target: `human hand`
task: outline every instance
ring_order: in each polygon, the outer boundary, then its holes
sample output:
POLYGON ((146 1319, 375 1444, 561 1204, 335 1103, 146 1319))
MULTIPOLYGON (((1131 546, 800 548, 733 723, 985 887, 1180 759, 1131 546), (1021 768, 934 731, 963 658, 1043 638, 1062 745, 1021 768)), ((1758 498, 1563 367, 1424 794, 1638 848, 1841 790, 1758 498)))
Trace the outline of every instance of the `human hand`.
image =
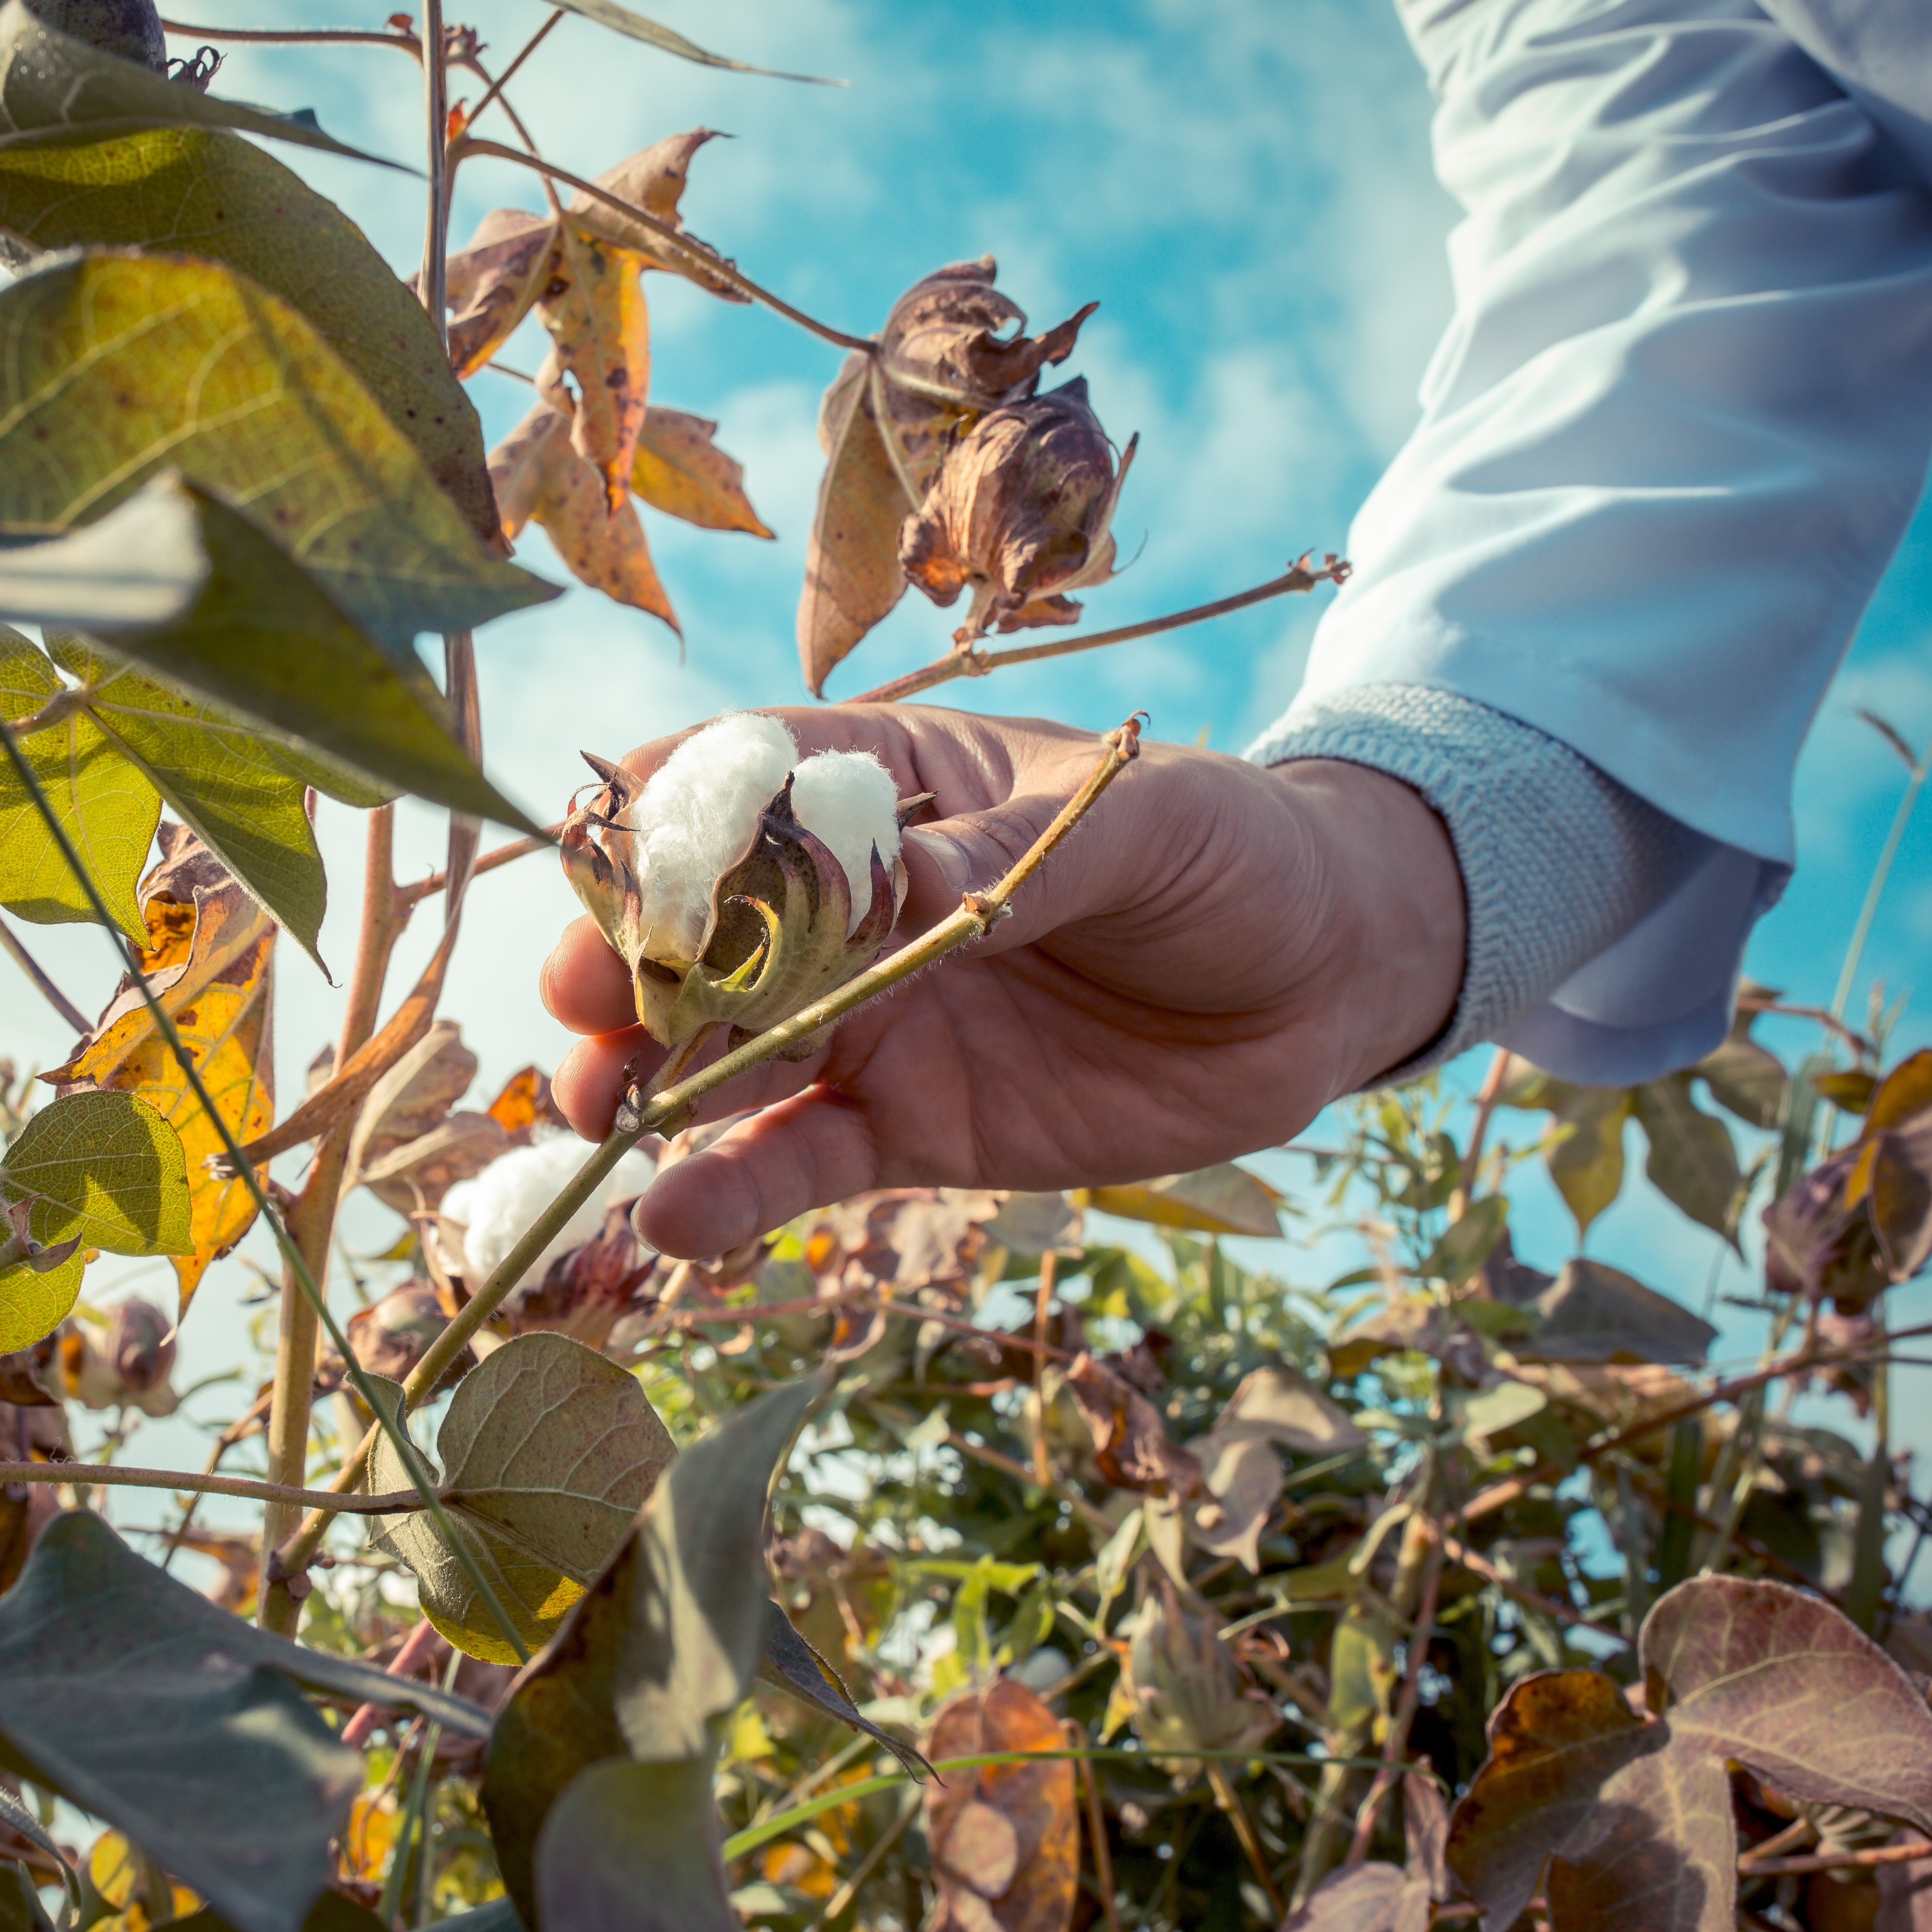
MULTIPOLYGON (((874 1187, 928 1184, 1039 1190, 1115 1183, 1197 1167, 1288 1138, 1326 1103, 1412 1056, 1448 1024, 1462 976, 1464 915, 1460 877, 1445 829, 1417 794, 1384 774, 1333 761, 1301 761, 1271 770, 1198 748, 1144 742, 1138 758, 1022 892, 990 938, 847 1016, 822 1052, 804 1064, 766 1063, 707 1098, 699 1120, 760 1109, 656 1183, 638 1210, 644 1238, 674 1256, 718 1253, 806 1210, 874 1187)), ((938 818, 906 834, 909 892, 896 938, 902 943, 957 908, 962 891, 990 886, 1034 842, 1094 767, 1096 739, 1060 725, 908 706, 779 711, 802 750, 871 749, 893 771, 902 796, 932 791, 938 818)), ((589 918, 568 926, 542 974, 545 1004, 582 1039, 556 1072, 554 1098, 580 1134, 608 1133, 631 1061, 646 1074, 662 1052, 635 1024, 628 974, 589 918)), ((677 741, 644 746, 623 762, 648 776, 677 741)))

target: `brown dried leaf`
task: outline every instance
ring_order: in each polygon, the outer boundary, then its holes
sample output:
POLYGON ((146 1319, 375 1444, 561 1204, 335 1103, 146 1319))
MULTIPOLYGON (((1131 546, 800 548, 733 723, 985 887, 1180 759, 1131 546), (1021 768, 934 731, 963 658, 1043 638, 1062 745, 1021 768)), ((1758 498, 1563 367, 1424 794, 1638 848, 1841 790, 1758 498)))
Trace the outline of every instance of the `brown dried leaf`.
MULTIPOLYGON (((435 1288, 424 1281, 408 1282, 351 1317, 345 1330, 356 1361, 364 1371, 400 1382, 407 1376, 432 1342, 447 1327, 450 1317, 435 1288)), ((466 1350, 464 1366, 474 1361, 466 1350)))
POLYGON ((857 351, 849 356, 820 404, 818 438, 830 460, 821 482, 796 624, 803 676, 814 696, 820 696, 826 676, 896 604, 907 586, 898 559, 900 527, 916 504, 891 455, 874 412, 870 358, 857 351))
POLYGON ((486 215, 467 248, 449 257, 446 267, 449 356, 455 374, 466 379, 487 364, 520 322, 552 276, 557 245, 556 225, 551 219, 515 210, 497 209, 486 215))
POLYGON ((576 578, 615 600, 659 617, 682 635, 674 610, 654 566, 636 507, 626 494, 612 509, 602 476, 573 446, 572 419, 541 400, 490 455, 490 469, 506 537, 514 538, 530 520, 545 528, 560 558, 576 578))
POLYGON ((1432 1913, 1428 1886, 1409 1876, 1402 1868, 1383 1862, 1366 1862, 1329 1874, 1314 1889, 1304 1904, 1284 1921, 1280 1932, 1429 1932, 1432 1913))
POLYGON ((1196 1456, 1169 1442, 1159 1412, 1129 1382, 1083 1352, 1066 1370, 1066 1386, 1094 1438, 1096 1463, 1106 1480, 1117 1487, 1180 1498, 1191 1495, 1200 1486, 1202 1468, 1196 1456))
POLYGON ((955 642, 968 645, 994 628, 1002 630, 1075 622, 1081 608, 1063 593, 1103 581, 1112 574, 1115 548, 1109 525, 1138 441, 1130 441, 1116 469, 1112 446, 1088 403, 1084 378, 1076 378, 1057 391, 993 411, 951 445, 918 512, 908 518, 900 533, 898 557, 908 578, 943 608, 970 586, 972 602, 955 642))
POLYGON ((349 1186, 390 1153, 439 1126, 473 1081, 478 1064, 476 1055, 463 1045, 458 1023, 440 1019, 372 1086, 361 1108, 350 1137, 348 1160, 349 1186))
POLYGON ((28 1347, 0 1354, 0 1402, 22 1408, 56 1406, 59 1402, 56 1335, 50 1334, 28 1347))
MULTIPOLYGON (((1074 1766, 1064 1760, 982 1767, 926 1784, 925 1798, 927 1828, 934 1858, 939 1907, 931 1932, 1064 1932, 1071 1919, 1078 1888, 1079 1839, 1074 1766)), ((1004 1752, 1061 1750, 1065 1741, 1055 1716, 1030 1690, 1014 1681, 1004 1679, 953 1700, 939 1712, 926 1750, 934 1760, 1004 1752)))
POLYGON ((1495 1924, 1510 1924, 1542 1884, 1554 1932, 1730 1932, 1735 1922, 1737 1840, 1727 1763, 1734 1760, 1799 1802, 1846 1805, 1932 1829, 1932 1714, 1898 1666, 1831 1604, 1778 1584, 1708 1576, 1678 1586, 1654 1607, 1639 1638, 1651 1719, 1636 1716, 1616 1684, 1596 1672, 1576 1670, 1532 1677, 1516 1685, 1490 1721, 1490 1754, 1451 1818, 1448 1862, 1495 1924))
POLYGON ((1064 362, 1074 347, 1080 326, 1099 304, 1090 304, 1041 337, 1001 336, 1010 326, 1024 329, 1025 314, 1010 297, 993 288, 997 264, 991 255, 944 267, 915 284, 895 303, 880 340, 886 420, 904 476, 914 494, 922 496, 937 473, 956 434, 992 410, 1031 396, 1042 368, 1064 362))
POLYGON ((1000 1196, 986 1190, 910 1188, 860 1193, 832 1210, 812 1228, 806 1238, 806 1258, 814 1274, 840 1288, 872 1288, 889 1298, 905 1299, 935 1288, 948 1303, 961 1300, 987 1240, 986 1226, 999 1212, 1000 1196))
POLYGON ((538 312, 552 339, 552 350, 538 376, 538 391, 551 406, 571 419, 571 445, 602 476, 608 509, 614 514, 627 505, 631 475, 646 405, 650 370, 649 317, 641 282, 642 258, 634 252, 614 247, 575 218, 566 216, 560 225, 554 272, 538 298, 538 312))
MULTIPOLYGON (((244 1142, 263 1133, 274 1118, 272 971, 277 927, 269 916, 187 828, 169 823, 159 830, 163 859, 142 884, 142 910, 150 934, 140 966, 183 1041, 230 1132, 244 1142)), ((133 1093, 154 1108, 182 1138, 190 1192, 191 1252, 172 1257, 182 1316, 207 1267, 232 1248, 255 1220, 255 1198, 240 1179, 212 1173, 206 1164, 224 1144, 155 1025, 134 980, 125 975, 95 1030, 64 1066, 43 1077, 63 1084, 86 1082, 104 1090, 133 1093)))
POLYGON ((1543 1318, 1534 1336, 1517 1346, 1516 1352, 1525 1359, 1570 1362, 1702 1363, 1717 1330, 1678 1303, 1649 1288, 1629 1275, 1600 1262, 1580 1258, 1565 1263, 1552 1283, 1530 1304, 1543 1318))
POLYGON ((632 488, 649 506, 703 528, 742 532, 770 540, 775 534, 760 520, 744 490, 742 465, 716 446, 716 422, 681 411, 652 406, 647 408, 632 470, 632 488))
POLYGON ((1236 1234, 1268 1238, 1280 1236, 1279 1205, 1285 1197, 1258 1178, 1231 1162, 1134 1184, 1078 1190, 1070 1197, 1080 1206, 1161 1226, 1216 1234, 1236 1234))
POLYGON ((422 1210, 435 1210, 451 1186, 476 1175, 518 1143, 488 1114, 464 1111, 452 1113, 426 1134, 396 1148, 360 1172, 358 1180, 389 1206, 406 1216, 422 1210))
MULTIPOLYGON (((595 178, 598 188, 639 208, 680 234, 684 233, 679 205, 692 158, 700 147, 714 139, 730 137, 701 128, 666 137, 625 160, 595 178)), ((751 299, 731 283, 707 273, 702 265, 642 224, 580 189, 573 195, 568 212, 583 227, 616 246, 644 258, 644 266, 679 274, 724 300, 744 304, 751 299)), ((685 239, 708 254, 716 253, 694 236, 685 239)))
POLYGON ((1690 1098, 1689 1073, 1672 1074, 1631 1090, 1632 1107, 1650 1142, 1646 1174, 1660 1192, 1690 1217, 1736 1244, 1735 1226, 1742 1178, 1730 1132, 1720 1120, 1696 1108, 1690 1098))
MULTIPOLYGON (((0 1485, 0 1592, 4 1592, 16 1579, 43 1528, 62 1511, 56 1486, 47 1483, 0 1485)), ((70 1459, 64 1412, 58 1405, 22 1406, 0 1401, 0 1461, 46 1462, 70 1459)))

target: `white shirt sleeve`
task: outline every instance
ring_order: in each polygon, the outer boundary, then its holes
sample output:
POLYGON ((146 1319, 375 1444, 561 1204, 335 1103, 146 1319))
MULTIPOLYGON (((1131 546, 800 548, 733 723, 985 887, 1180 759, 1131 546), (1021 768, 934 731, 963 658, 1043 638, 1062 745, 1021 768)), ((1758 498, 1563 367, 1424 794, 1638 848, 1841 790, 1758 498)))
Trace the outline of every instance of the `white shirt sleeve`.
POLYGON ((1322 755, 1301 729, 1366 687, 1421 686, 1456 694, 1534 727, 1708 843, 1657 903, 1514 1022, 1524 1049, 1582 1028, 1601 1079, 1688 1055, 1715 1025, 1747 935, 1794 861, 1790 778, 1810 719, 1915 506, 1932 447, 1932 196, 1910 155, 1750 0, 1402 0, 1406 22, 1441 103, 1434 131, 1438 172, 1468 212, 1450 242, 1456 311, 1424 381, 1421 423, 1362 509, 1348 540, 1357 572, 1318 627, 1304 692, 1270 740, 1322 755))

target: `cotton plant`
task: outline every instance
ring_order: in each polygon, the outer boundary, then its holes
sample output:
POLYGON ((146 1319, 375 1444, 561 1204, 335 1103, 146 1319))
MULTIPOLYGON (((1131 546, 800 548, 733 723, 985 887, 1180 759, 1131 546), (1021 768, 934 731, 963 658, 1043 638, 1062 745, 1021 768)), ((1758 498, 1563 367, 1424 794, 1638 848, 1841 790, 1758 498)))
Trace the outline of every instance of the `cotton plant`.
POLYGON ((902 820, 919 801, 902 802, 885 766, 867 752, 824 752, 802 758, 788 728, 771 716, 738 712, 718 719, 683 741, 648 781, 586 753, 602 783, 571 814, 562 832, 563 863, 573 886, 632 974, 639 1021, 658 1042, 674 1050, 691 1046, 710 1027, 730 1024, 734 1042, 773 1025, 850 980, 875 959, 896 922, 907 884, 900 852, 902 820))

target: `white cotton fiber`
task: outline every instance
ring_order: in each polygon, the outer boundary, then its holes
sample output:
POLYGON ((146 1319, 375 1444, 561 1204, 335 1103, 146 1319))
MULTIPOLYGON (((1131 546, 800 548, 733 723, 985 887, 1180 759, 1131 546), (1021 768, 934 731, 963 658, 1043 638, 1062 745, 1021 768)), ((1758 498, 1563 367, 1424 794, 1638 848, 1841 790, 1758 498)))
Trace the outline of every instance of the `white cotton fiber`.
MULTIPOLYGON (((472 1290, 488 1278, 588 1157, 590 1145, 572 1135, 560 1134, 502 1155, 473 1179, 450 1187, 440 1204, 442 1216, 466 1226, 464 1247, 466 1276, 472 1290)), ((545 1248, 524 1279, 538 1281, 556 1256, 596 1235, 608 1206, 644 1192, 654 1177, 654 1165, 647 1156, 634 1149, 623 1156, 601 1190, 593 1194, 545 1248)))
POLYGON ((865 917, 871 904, 871 854, 875 845, 889 874, 899 854, 896 782, 880 760, 868 752, 825 752, 805 759, 796 768, 793 793, 794 810, 799 822, 829 848, 842 868, 850 886, 852 901, 848 936, 865 917))
POLYGON ((760 813, 782 787, 797 752, 788 729, 777 719, 750 713, 733 713, 720 718, 685 740, 652 777, 631 807, 628 822, 640 837, 634 863, 641 886, 646 953, 653 958, 690 962, 701 947, 715 882, 748 846, 760 813))

